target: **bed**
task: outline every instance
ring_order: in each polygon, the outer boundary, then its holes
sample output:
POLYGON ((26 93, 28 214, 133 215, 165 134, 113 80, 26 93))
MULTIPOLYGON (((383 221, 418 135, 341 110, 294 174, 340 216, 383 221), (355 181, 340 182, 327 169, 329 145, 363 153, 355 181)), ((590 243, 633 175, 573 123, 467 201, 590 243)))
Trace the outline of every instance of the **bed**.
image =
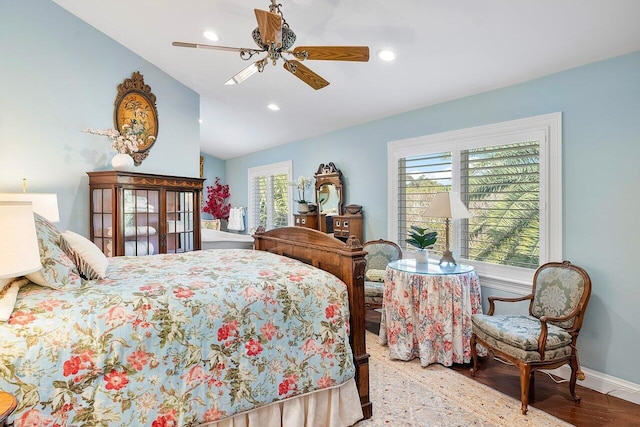
POLYGON ((253 236, 244 234, 228 232, 205 228, 201 228, 201 249, 252 249, 254 244, 253 236))
POLYGON ((56 272, 42 275, 53 280, 57 289, 28 281, 20 288, 10 320, 0 323, 0 389, 16 395, 19 407, 9 419, 16 427, 96 425, 115 426, 230 426, 311 425, 343 426, 371 416, 368 380, 368 356, 365 350, 363 287, 364 253, 359 243, 339 241, 314 230, 296 227, 255 233, 255 250, 234 249, 148 256, 110 258, 105 279, 84 280, 78 275, 87 268, 55 245, 62 240, 56 228, 40 217, 37 222, 41 254, 46 255, 45 269, 54 265, 56 272))

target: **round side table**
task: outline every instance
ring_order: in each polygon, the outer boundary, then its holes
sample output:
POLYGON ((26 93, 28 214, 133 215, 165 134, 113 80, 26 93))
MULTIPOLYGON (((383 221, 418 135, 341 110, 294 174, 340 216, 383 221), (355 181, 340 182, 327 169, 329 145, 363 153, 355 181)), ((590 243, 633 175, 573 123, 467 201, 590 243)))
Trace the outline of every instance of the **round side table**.
POLYGON ((15 409, 17 405, 17 400, 12 394, 0 391, 0 426, 5 426, 5 421, 8 417, 15 409))

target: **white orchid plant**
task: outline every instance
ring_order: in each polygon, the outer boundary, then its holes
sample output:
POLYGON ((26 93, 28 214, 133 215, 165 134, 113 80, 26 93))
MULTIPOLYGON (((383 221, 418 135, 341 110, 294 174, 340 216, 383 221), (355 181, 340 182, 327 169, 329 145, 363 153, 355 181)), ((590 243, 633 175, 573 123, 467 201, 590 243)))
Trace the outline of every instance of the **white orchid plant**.
MULTIPOLYGON (((105 136, 111 140, 111 148, 118 153, 131 154, 139 151, 141 145, 142 145, 146 142, 137 136, 129 125, 124 124, 122 128, 122 133, 117 130, 112 128, 104 130, 94 129, 85 129, 83 132, 96 135, 105 136)), ((148 139, 155 139, 155 136, 149 136, 148 139)))
POLYGON ((305 204, 309 203, 305 198, 306 189, 310 187, 312 181, 311 178, 305 177, 300 175, 297 180, 290 182, 290 185, 298 189, 298 193, 299 199, 294 201, 301 204, 305 204))

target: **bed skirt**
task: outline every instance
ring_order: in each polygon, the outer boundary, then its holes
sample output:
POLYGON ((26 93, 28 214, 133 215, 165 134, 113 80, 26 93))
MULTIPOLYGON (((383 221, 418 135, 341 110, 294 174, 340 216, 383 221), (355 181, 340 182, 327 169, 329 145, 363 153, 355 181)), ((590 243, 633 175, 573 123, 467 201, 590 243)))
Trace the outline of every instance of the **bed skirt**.
POLYGON ((333 388, 322 390, 281 401, 216 422, 211 422, 200 425, 204 427, 270 427, 283 426, 344 427, 352 425, 364 417, 355 380, 353 378, 341 385, 333 388))

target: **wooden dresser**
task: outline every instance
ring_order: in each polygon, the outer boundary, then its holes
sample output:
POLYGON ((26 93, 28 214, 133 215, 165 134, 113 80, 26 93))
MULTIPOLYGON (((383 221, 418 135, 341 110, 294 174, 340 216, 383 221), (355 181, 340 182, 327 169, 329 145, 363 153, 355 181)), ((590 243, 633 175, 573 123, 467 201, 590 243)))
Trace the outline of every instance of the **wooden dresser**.
POLYGON ((361 212, 356 214, 346 214, 333 216, 333 233, 336 238, 346 241, 351 236, 355 236, 362 244, 363 240, 363 215, 361 212))
POLYGON ((88 172, 90 191, 90 239, 108 256, 137 255, 145 255, 161 253, 176 253, 199 250, 201 246, 200 225, 201 194, 204 179, 117 171, 88 172))
POLYGON ((294 222, 295 226, 303 227, 308 228, 314 229, 318 229, 318 215, 315 211, 314 213, 299 214, 294 214, 294 222))

